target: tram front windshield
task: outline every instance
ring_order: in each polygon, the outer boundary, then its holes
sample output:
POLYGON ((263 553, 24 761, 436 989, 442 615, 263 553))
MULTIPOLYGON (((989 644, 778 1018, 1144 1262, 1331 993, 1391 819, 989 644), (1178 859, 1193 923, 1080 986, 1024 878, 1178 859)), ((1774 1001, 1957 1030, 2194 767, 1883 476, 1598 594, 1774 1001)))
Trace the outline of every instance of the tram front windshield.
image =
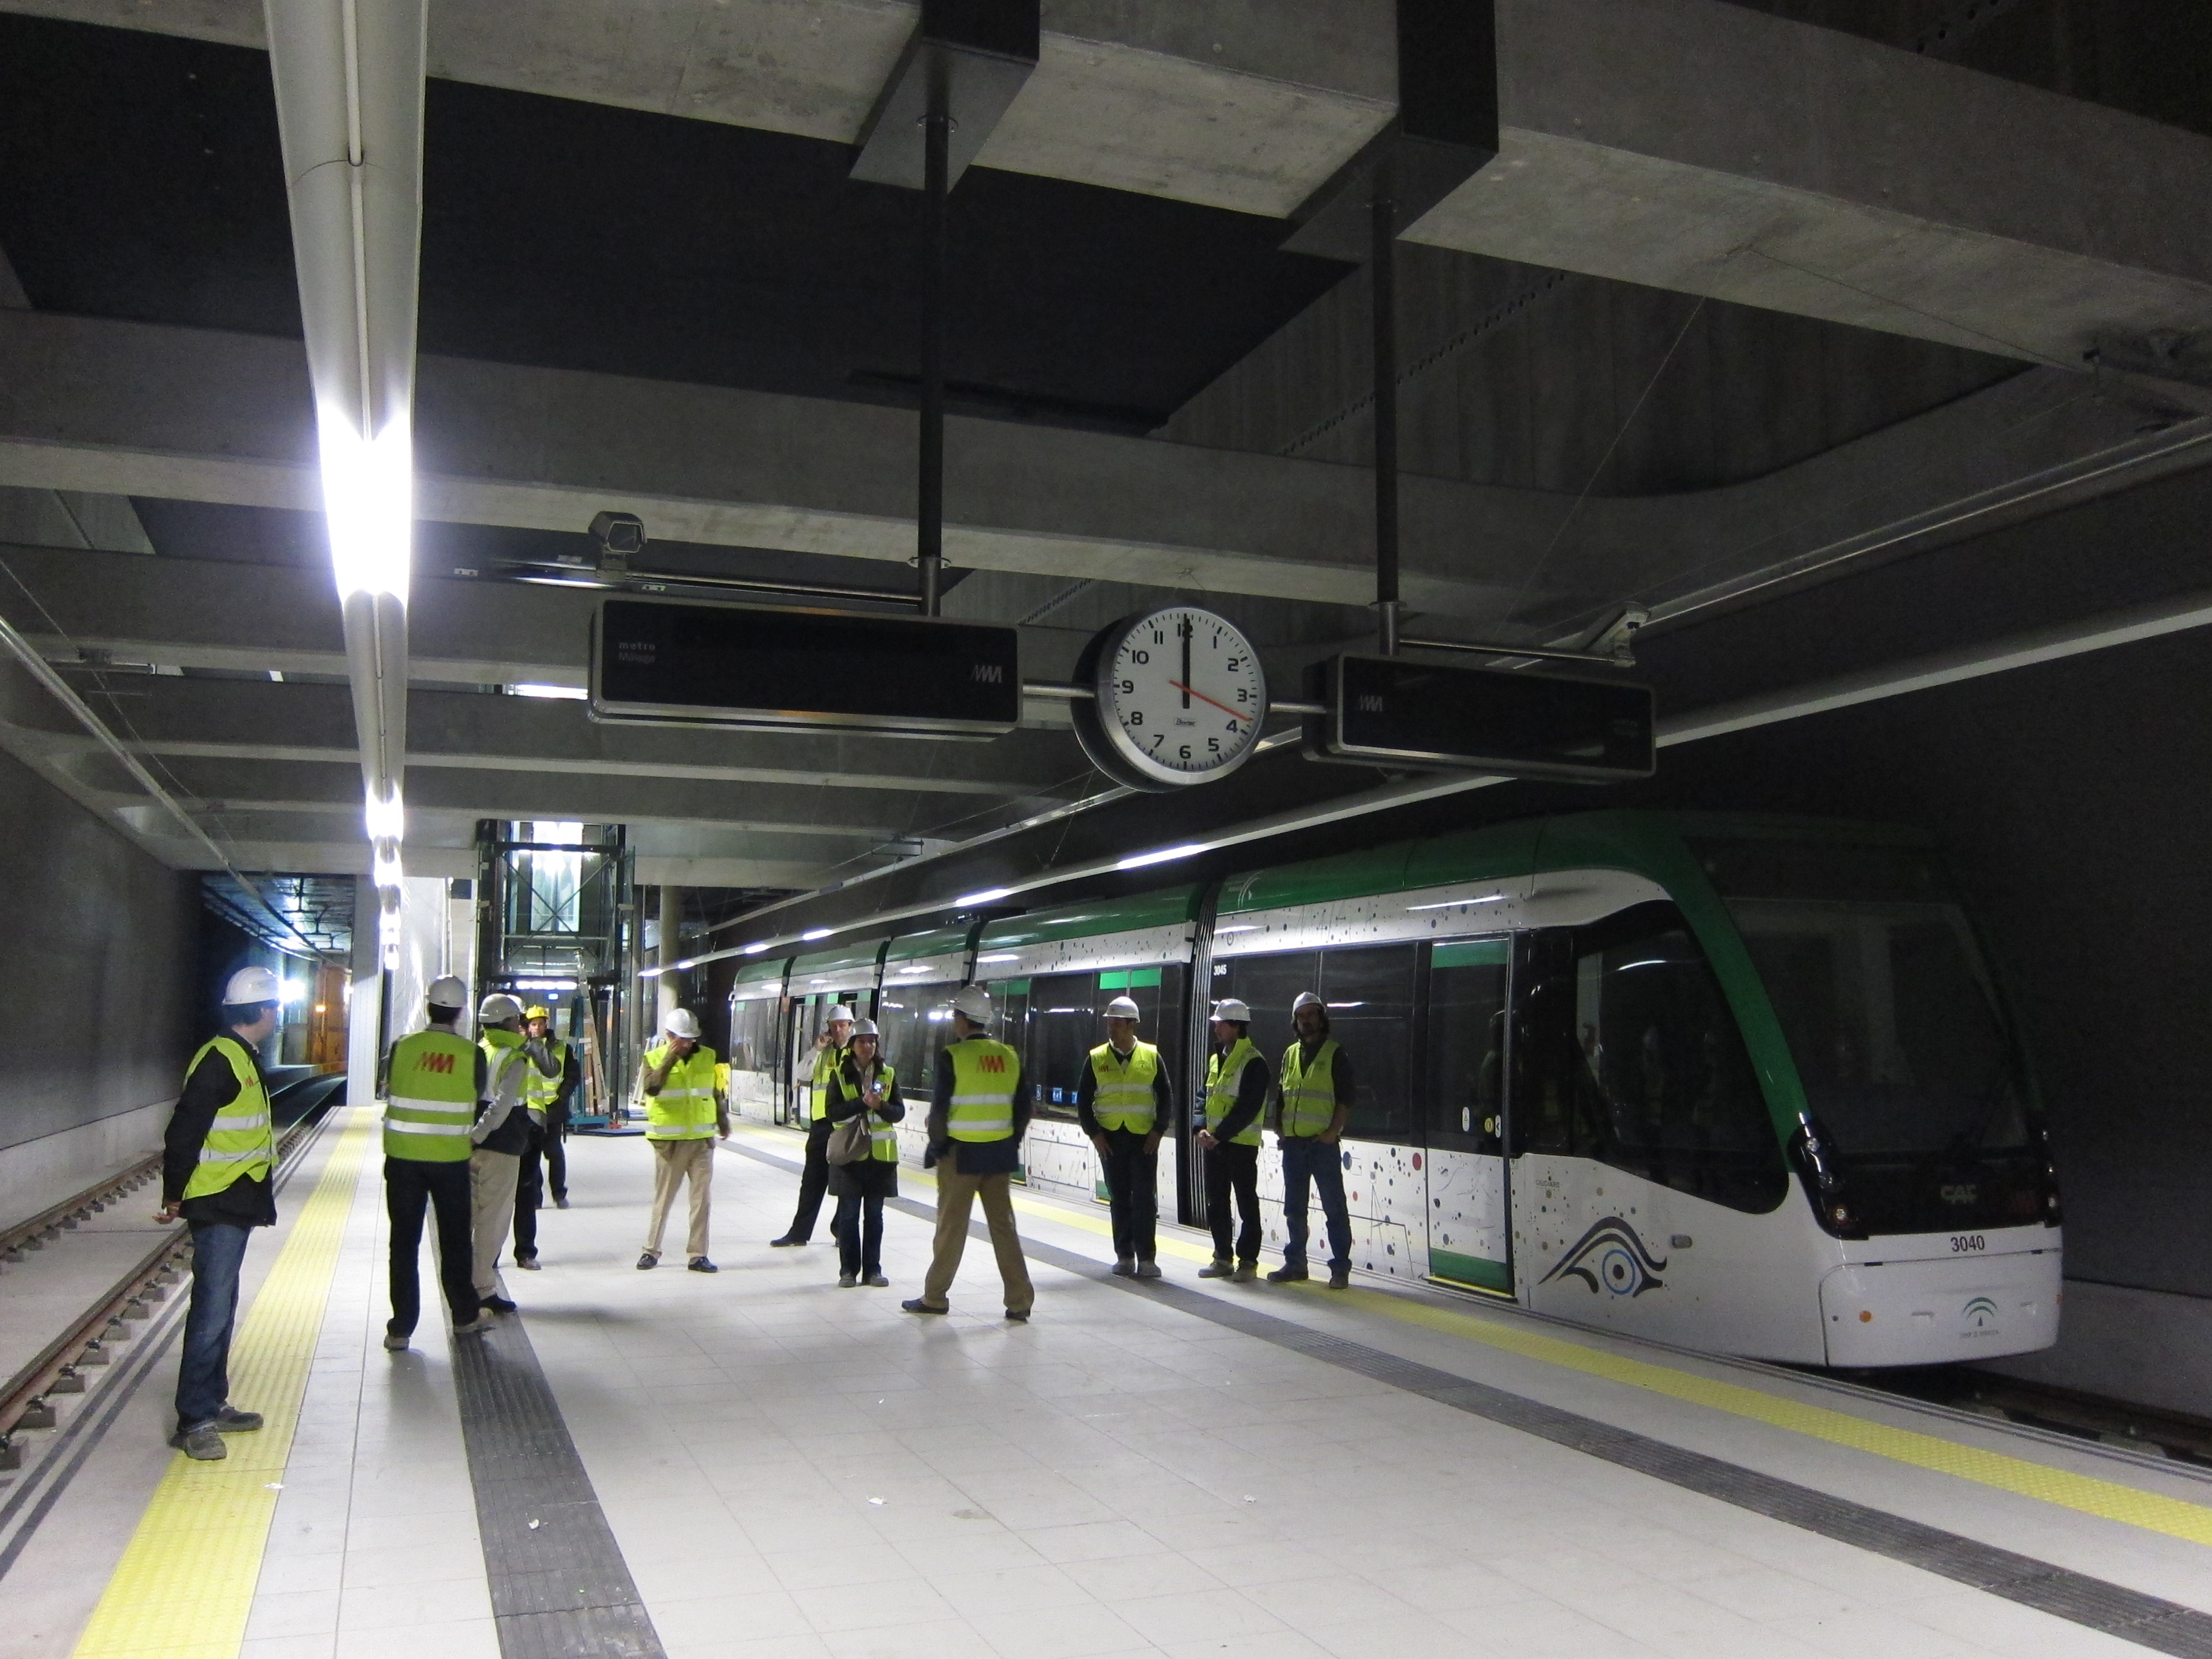
POLYGON ((1971 1161, 2026 1150, 2031 1135, 2021 1077, 1981 954, 1933 855, 1917 848, 1828 843, 1746 841, 1702 844, 1698 848, 1761 976, 1814 1113, 1847 1162, 1942 1159, 1971 1161))

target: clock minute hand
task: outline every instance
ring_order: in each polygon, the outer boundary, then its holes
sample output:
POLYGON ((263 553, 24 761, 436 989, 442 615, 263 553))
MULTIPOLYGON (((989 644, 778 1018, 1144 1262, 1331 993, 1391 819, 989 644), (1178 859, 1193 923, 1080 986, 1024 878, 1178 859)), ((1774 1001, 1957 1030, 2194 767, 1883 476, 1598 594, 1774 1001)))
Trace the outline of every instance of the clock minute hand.
POLYGON ((1169 683, 1172 688, 1182 692, 1186 697, 1194 696, 1238 720, 1249 720, 1252 718, 1249 714, 1230 707, 1203 693, 1196 691, 1185 683, 1170 679, 1169 683))
POLYGON ((1186 616, 1182 629, 1182 662, 1183 701, 1182 707, 1187 709, 1190 707, 1191 692, 1187 684, 1191 678, 1192 641, 1194 627, 1193 621, 1186 616))

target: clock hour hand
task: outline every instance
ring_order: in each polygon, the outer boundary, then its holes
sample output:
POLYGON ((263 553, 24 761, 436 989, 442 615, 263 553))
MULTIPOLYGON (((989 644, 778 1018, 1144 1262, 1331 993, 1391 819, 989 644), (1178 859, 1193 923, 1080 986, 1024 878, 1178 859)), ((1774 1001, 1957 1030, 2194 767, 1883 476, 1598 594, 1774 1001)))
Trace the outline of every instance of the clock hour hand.
POLYGON ((1192 694, 1188 684, 1191 678, 1192 640, 1195 624, 1188 616, 1184 618, 1182 629, 1182 706, 1186 710, 1190 708, 1192 694))
POLYGON ((1251 718, 1249 714, 1230 707, 1201 692, 1197 692, 1185 682, 1170 680, 1170 686, 1183 693, 1185 700, 1184 707, 1188 707, 1189 697, 1194 696, 1237 719, 1248 720, 1251 718))

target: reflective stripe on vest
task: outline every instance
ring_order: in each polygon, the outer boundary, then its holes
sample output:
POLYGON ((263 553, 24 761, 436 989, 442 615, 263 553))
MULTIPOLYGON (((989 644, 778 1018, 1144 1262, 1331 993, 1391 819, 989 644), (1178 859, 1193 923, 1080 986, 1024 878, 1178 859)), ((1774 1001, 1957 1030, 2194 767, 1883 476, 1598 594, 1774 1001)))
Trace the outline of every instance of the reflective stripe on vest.
POLYGON ((1138 1041, 1126 1061, 1106 1042, 1090 1051, 1090 1060, 1097 1086, 1091 1109, 1101 1127, 1149 1133, 1155 1126, 1157 1109, 1155 1082, 1159 1071, 1159 1055, 1156 1046, 1138 1041))
MULTIPOLYGON (((660 1092, 647 1097, 647 1126, 645 1136, 651 1140, 712 1139, 715 1133, 717 1113, 714 1103, 715 1051, 701 1043, 688 1055, 671 1066, 660 1092)), ((657 1069, 669 1054, 668 1044, 648 1051, 643 1059, 647 1070, 657 1069)))
MULTIPOLYGON (((896 1126, 871 1113, 866 1114, 872 1156, 877 1162, 896 1163, 899 1158, 896 1126)), ((888 1063, 879 1063, 872 1079, 878 1095, 887 1097, 896 1081, 895 1069, 888 1063)), ((861 1091, 853 1090, 847 1085, 842 1066, 833 1080, 841 1101, 860 1098, 861 1091)))
MULTIPOLYGON (((1247 1037, 1240 1037, 1225 1055, 1216 1052, 1209 1060, 1204 1103, 1206 1125, 1210 1131, 1224 1122, 1236 1106, 1244 1067, 1260 1060, 1256 1049, 1247 1037)), ((1261 1144, 1261 1126, 1256 1114, 1252 1122, 1234 1138, 1234 1144, 1257 1146, 1261 1144)))
POLYGON ((186 1200, 222 1191, 242 1176, 265 1177, 274 1165, 275 1152, 267 1094, 254 1059, 240 1040, 225 1035, 210 1040, 195 1054, 186 1073, 186 1079, 212 1050, 227 1061, 239 1086, 236 1097, 214 1118, 181 1195, 186 1200))
POLYGON ((1323 1040, 1309 1070, 1301 1066, 1302 1042, 1294 1040, 1284 1054, 1279 1073, 1281 1107, 1280 1133, 1289 1138, 1310 1138, 1325 1130, 1336 1115, 1337 1100, 1333 1075, 1333 1060, 1340 1047, 1333 1038, 1323 1040))
POLYGON ((951 1044, 946 1049, 954 1064, 954 1091, 950 1099, 947 1133, 953 1140, 981 1142, 1007 1139, 1013 1132, 1016 1084, 1019 1069, 1018 1055, 1012 1047, 988 1037, 976 1036, 951 1044))
POLYGON ((466 1162, 474 1150, 468 1136, 476 1116, 476 1045, 453 1031, 432 1028, 402 1038, 391 1049, 383 1143, 387 1157, 424 1162, 466 1162))

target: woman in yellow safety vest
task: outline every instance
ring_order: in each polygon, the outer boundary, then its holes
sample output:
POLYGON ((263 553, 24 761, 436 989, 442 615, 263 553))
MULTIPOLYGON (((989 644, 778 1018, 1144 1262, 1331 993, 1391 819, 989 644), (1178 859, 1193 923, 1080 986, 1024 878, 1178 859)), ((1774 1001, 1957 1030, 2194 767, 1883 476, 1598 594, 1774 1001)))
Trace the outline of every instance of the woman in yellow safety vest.
POLYGON ((881 1288, 890 1284, 881 1269, 884 1200, 897 1195, 898 1148, 896 1127, 906 1111, 896 1070, 878 1054, 879 1033, 873 1020, 854 1021, 842 1065, 832 1080, 826 1116, 834 1126, 865 1113, 869 1139, 868 1153, 851 1162, 829 1164, 828 1192, 838 1200, 832 1227, 840 1252, 839 1286, 849 1288, 861 1283, 881 1288))

